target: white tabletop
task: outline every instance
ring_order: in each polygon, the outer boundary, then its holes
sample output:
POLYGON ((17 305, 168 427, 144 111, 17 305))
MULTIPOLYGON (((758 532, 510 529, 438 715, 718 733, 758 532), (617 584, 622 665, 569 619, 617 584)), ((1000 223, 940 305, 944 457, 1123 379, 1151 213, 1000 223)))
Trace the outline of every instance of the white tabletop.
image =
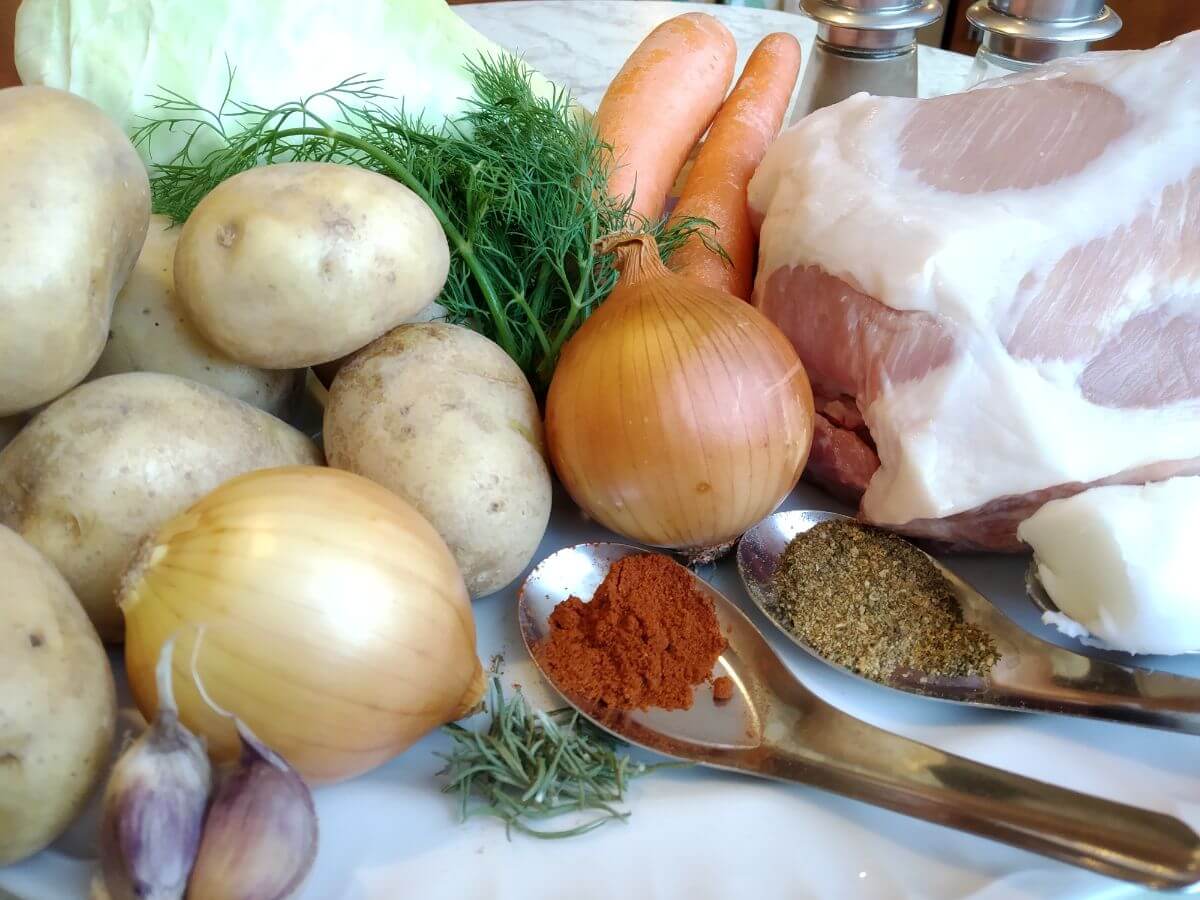
MULTIPOLYGON (((497 822, 481 819, 460 826, 436 776, 447 741, 435 733, 398 759, 354 781, 315 792, 321 823, 321 851, 302 900, 359 900, 499 898, 521 900, 648 898, 791 900, 810 898, 972 898, 976 900, 1142 897, 1142 891, 1033 855, 822 793, 713 771, 667 772, 635 783, 630 793, 633 819, 566 842, 541 842, 517 836, 509 843, 497 822)), ((1200 790, 1194 737, 1089 721, 962 708, 902 695, 833 671, 789 645, 746 601, 728 561, 705 575, 749 612, 790 667, 819 695, 855 716, 939 748, 1067 787, 1170 813, 1200 824, 1200 790)), ((784 13, 666 2, 533 0, 455 8, 489 37, 524 54, 528 62, 571 89, 592 108, 630 50, 654 24, 690 8, 715 14, 731 27, 744 59, 758 38, 773 30, 790 30, 809 46, 815 29, 807 19, 784 13)), ((0 887, 29 900, 56 900, 84 896, 93 823, 84 821, 51 851, 0 872, 0 887)), ((505 656, 505 683, 521 683, 536 703, 557 705, 530 664, 516 628, 515 587, 475 603, 480 657, 505 656)), ((1029 629, 1055 641, 1022 595, 1023 560, 959 556, 950 564, 1029 629)), ((922 95, 953 90, 966 75, 969 59, 933 49, 920 49, 922 95)), ((537 560, 567 544, 607 537, 560 498, 537 560)), ((822 493, 802 485, 785 506, 836 508, 822 493)), ((1171 662, 1170 667, 1200 675, 1200 662, 1171 662)))

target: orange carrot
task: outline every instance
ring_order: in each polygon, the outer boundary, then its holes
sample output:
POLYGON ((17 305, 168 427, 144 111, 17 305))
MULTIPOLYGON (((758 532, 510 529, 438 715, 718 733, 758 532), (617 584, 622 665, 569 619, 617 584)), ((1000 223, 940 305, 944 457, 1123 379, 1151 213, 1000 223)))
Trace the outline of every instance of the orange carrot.
POLYGON ((779 132, 800 68, 801 49, 797 40, 788 33, 774 33, 763 39, 753 51, 738 82, 716 116, 708 136, 697 155, 671 219, 694 215, 714 221, 719 228, 715 238, 729 256, 729 263, 708 248, 695 236, 672 255, 669 267, 683 275, 743 299, 749 299, 755 270, 756 236, 750 221, 747 197, 748 184, 769 145, 779 132))
POLYGON ((14 55, 15 18, 19 4, 19 0, 0 0, 0 88, 19 85, 21 83, 15 64, 14 55))
POLYGON ((736 63, 736 44, 728 29, 711 15, 691 12, 659 24, 638 46, 611 83, 592 121, 599 137, 612 147, 613 159, 608 184, 610 194, 621 199, 633 195, 633 210, 654 221, 662 214, 666 196, 693 147, 711 123, 729 87, 736 63))

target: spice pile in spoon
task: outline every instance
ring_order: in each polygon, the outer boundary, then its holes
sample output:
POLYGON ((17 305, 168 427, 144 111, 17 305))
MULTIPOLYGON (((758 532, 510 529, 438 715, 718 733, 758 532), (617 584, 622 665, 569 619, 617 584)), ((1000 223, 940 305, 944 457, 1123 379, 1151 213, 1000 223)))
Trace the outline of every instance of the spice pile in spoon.
POLYGON ((984 677, 1000 654, 989 634, 964 620, 952 588, 928 556, 907 541, 891 533, 847 521, 827 521, 797 535, 785 550, 774 580, 774 597, 767 610, 786 628, 829 661, 875 681, 887 681, 897 670, 908 669, 936 677, 984 677))
MULTIPOLYGON (((694 687, 708 680, 726 644, 711 600, 695 588, 690 572, 662 554, 638 554, 615 562, 589 603, 574 596, 558 604, 550 615, 548 635, 533 649, 541 668, 565 691, 603 711, 660 708, 671 710, 691 708, 694 687)), ((715 685, 715 700, 722 701, 727 684, 715 685)))

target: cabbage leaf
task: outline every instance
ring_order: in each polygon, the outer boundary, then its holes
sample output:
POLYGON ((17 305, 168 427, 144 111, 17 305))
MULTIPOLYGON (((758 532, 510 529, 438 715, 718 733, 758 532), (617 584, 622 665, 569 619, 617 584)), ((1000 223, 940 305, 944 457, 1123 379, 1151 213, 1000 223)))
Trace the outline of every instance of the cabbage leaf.
MULTIPOLYGON (((269 108, 312 94, 360 73, 377 80, 381 91, 403 105, 405 112, 435 126, 464 112, 473 87, 465 62, 483 55, 509 55, 465 22, 442 0, 354 0, 350 4, 323 0, 24 0, 18 12, 15 45, 16 64, 23 83, 66 89, 96 103, 128 133, 162 113, 153 97, 171 94, 188 98, 205 109, 219 109, 230 92, 243 102, 269 108)), ((171 159, 186 141, 186 133, 163 130, 139 150, 147 161, 171 159)), ((545 97, 553 87, 539 75, 534 76, 535 91, 545 97)))

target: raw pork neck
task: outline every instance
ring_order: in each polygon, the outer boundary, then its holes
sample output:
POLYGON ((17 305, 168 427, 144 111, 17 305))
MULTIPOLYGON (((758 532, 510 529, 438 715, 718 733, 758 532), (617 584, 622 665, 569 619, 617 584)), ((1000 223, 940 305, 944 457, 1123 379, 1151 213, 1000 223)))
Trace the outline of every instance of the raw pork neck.
POLYGON ((1016 525, 1047 500, 1103 483, 1139 483, 1200 471, 1200 31, 1148 51, 1094 54, 980 86, 964 93, 925 100, 857 96, 807 117, 776 140, 750 186, 750 203, 763 225, 754 301, 794 342, 813 382, 821 412, 808 475, 846 498, 859 499, 864 519, 965 548, 1017 549, 1016 525))

